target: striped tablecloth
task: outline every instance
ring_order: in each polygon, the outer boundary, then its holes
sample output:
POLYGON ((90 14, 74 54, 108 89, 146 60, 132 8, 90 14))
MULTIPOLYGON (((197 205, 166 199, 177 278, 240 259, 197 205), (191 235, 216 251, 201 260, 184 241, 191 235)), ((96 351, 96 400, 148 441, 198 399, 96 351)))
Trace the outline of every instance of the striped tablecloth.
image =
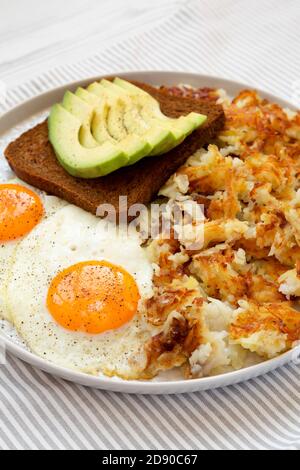
MULTIPOLYGON (((51 377, 10 356, 6 365, 0 367, 0 448, 7 449, 300 449, 300 367, 292 364, 260 378, 243 384, 209 392, 175 396, 130 396, 87 389, 51 377)), ((143 32, 140 24, 137 32, 132 29, 111 47, 96 46, 92 57, 51 70, 9 91, 7 106, 11 106, 56 85, 85 76, 124 70, 150 69, 192 71, 243 81, 299 103, 300 95, 300 35, 299 31, 300 9, 299 0, 201 0, 180 2, 161 19, 143 32)), ((9 69, 4 77, 9 83, 9 69)))

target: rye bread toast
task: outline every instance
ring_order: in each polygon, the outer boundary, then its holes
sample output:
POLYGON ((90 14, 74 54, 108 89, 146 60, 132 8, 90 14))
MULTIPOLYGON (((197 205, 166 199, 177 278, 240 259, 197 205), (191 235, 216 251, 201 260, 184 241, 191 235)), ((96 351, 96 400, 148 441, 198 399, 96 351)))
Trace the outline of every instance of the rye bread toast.
POLYGON ((172 96, 165 91, 159 90, 147 84, 132 82, 146 91, 159 101, 162 110, 168 117, 178 117, 193 111, 204 114, 208 116, 207 122, 186 139, 183 143, 163 156, 145 158, 136 164, 119 170, 104 177, 88 180, 74 177, 68 174, 57 161, 54 151, 48 139, 48 133, 47 120, 25 133, 9 145, 5 151, 5 155, 12 169, 20 179, 46 192, 57 196, 94 214, 100 204, 112 204, 119 214, 119 196, 128 196, 128 207, 136 203, 147 204, 155 197, 162 186, 168 179, 196 150, 209 143, 224 126, 225 118, 222 107, 204 101, 172 96))

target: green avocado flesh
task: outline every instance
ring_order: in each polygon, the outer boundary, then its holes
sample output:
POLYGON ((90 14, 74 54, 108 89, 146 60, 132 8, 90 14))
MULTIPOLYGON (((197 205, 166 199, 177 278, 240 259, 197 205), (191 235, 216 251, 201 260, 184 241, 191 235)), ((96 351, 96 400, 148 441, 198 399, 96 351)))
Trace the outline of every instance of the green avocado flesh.
POLYGON ((107 142, 95 148, 87 148, 82 145, 79 139, 80 130, 82 126, 82 122, 68 111, 62 105, 58 104, 52 107, 48 121, 49 133, 49 139, 52 144, 54 141, 54 148, 58 159, 67 172, 76 177, 89 178, 93 178, 106 175, 128 164, 128 158, 117 145, 107 142))
POLYGON ((156 122, 161 126, 170 130, 173 136, 173 144, 162 151, 164 153, 179 145, 183 140, 206 121, 207 117, 203 115, 195 113, 191 113, 186 116, 183 116, 177 119, 170 118, 166 116, 161 112, 159 104, 153 97, 143 90, 132 84, 120 78, 115 78, 113 84, 129 94, 134 102, 142 103, 141 116, 150 123, 156 122))
POLYGON ((52 107, 48 121, 49 139, 61 164, 71 175, 84 178, 94 178, 106 175, 122 167, 133 164, 147 156, 156 156, 167 152, 179 144, 191 133, 205 122, 207 117, 194 113, 175 119, 169 118, 162 113, 158 102, 146 92, 124 80, 116 79, 112 82, 105 80, 93 83, 86 88, 78 88, 74 94, 67 90, 61 104, 57 104, 52 107))

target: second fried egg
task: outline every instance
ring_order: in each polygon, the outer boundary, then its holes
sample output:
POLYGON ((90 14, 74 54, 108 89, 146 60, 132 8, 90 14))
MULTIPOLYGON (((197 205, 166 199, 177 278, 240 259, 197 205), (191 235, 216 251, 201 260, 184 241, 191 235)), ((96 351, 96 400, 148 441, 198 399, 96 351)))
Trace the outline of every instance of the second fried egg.
POLYGON ((102 372, 108 375, 116 375, 128 379, 138 377, 145 366, 146 359, 143 346, 150 334, 147 324, 140 307, 143 301, 152 295, 152 280, 153 270, 140 243, 137 233, 115 233, 113 229, 108 232, 104 222, 76 207, 68 205, 35 229, 17 247, 13 266, 10 273, 6 294, 11 319, 18 332, 32 352, 58 365, 88 373, 102 372))

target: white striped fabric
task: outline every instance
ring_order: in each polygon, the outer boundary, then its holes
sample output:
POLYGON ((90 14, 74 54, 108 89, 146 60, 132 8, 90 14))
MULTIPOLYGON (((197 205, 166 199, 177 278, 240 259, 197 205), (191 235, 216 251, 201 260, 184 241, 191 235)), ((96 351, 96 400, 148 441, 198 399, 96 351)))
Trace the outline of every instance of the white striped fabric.
MULTIPOLYGON (((0 449, 285 449, 300 450, 300 368, 292 364, 260 378, 225 389, 179 396, 139 396, 121 395, 87 389, 51 377, 26 365, 10 356, 7 365, 0 367, 0 449)), ((268 90, 282 97, 297 100, 299 93, 297 80, 300 76, 299 39, 300 4, 298 0, 251 0, 192 0, 187 2, 157 26, 143 33, 139 33, 81 62, 52 70, 10 91, 7 103, 9 107, 56 85, 85 76, 112 72, 117 70, 164 69, 199 72, 236 79, 268 90)))

